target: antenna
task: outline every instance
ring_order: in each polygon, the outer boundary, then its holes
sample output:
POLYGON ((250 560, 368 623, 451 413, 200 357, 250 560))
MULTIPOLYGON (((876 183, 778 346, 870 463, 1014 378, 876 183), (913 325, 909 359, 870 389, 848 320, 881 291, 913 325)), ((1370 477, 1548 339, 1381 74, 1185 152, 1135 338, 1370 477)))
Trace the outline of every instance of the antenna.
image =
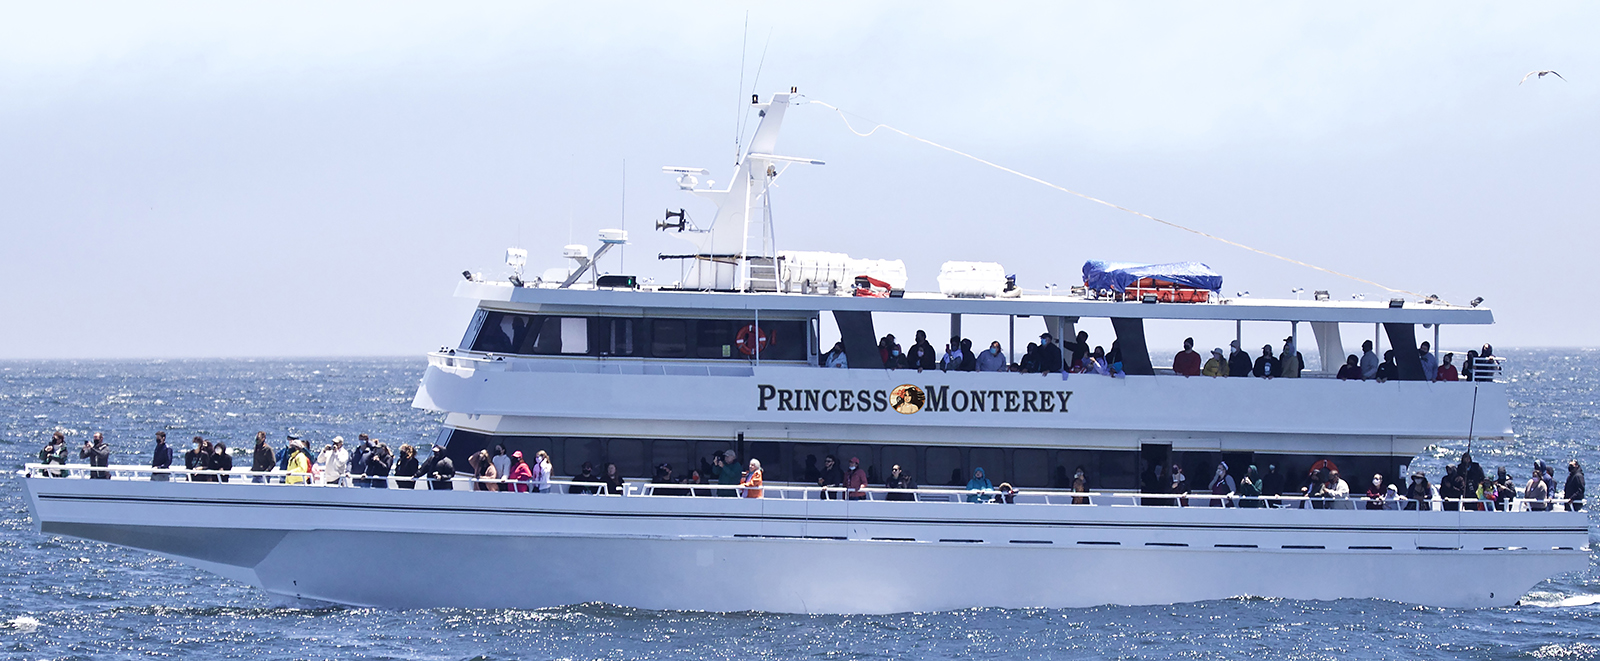
POLYGON ((735 152, 735 164, 742 154, 742 135, 744 119, 747 114, 742 103, 742 97, 744 93, 743 82, 744 73, 746 68, 746 62, 748 35, 748 23, 749 11, 747 10, 744 23, 744 30, 741 45, 741 63, 737 98, 741 98, 741 103, 736 105, 735 138, 736 147, 735 152))
MULTIPOLYGON (((757 104, 759 98, 756 91, 759 86, 759 79, 764 63, 765 56, 770 45, 770 38, 772 34, 772 29, 769 29, 769 34, 763 48, 763 53, 758 63, 758 67, 752 85, 751 105, 757 104)), ((742 136, 743 125, 747 125, 749 106, 745 106, 744 109, 740 132, 742 136)), ((740 153, 736 155, 735 165, 739 160, 744 155, 740 153)))
MULTIPOLYGON (((627 172, 626 163, 626 159, 623 159, 622 166, 622 183, 620 213, 621 214, 620 227, 625 233, 626 227, 626 176, 627 172)), ((626 246, 624 243, 619 256, 619 273, 626 274, 625 260, 626 246)))

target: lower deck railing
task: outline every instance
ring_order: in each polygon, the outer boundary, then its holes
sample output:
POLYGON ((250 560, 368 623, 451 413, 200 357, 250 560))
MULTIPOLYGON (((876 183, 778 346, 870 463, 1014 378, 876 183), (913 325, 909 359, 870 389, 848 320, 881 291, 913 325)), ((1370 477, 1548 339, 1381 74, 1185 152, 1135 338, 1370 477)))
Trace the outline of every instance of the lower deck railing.
POLYGON ((1336 498, 1297 496, 1253 496, 1201 494, 1150 494, 1127 491, 1080 492, 1040 489, 1004 491, 938 487, 907 489, 868 487, 858 489, 770 483, 757 488, 735 485, 626 482, 615 492, 599 481, 551 480, 541 483, 503 479, 426 476, 409 477, 345 475, 330 479, 322 473, 299 473, 282 470, 256 471, 241 469, 225 471, 114 465, 103 467, 29 463, 18 473, 33 478, 275 485, 283 487, 356 487, 434 490, 456 490, 540 494, 553 493, 646 498, 729 497, 804 500, 888 501, 1071 506, 1153 507, 1209 507, 1348 510, 1581 511, 1583 500, 1514 498, 1498 500, 1476 499, 1370 499, 1363 496, 1336 498))

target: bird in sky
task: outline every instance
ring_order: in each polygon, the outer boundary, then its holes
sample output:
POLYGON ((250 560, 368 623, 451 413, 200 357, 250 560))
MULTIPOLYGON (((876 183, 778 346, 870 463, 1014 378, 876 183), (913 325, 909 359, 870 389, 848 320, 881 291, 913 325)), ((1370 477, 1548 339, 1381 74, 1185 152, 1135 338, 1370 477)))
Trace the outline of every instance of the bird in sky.
POLYGON ((1530 77, 1537 75, 1538 78, 1542 78, 1548 74, 1552 74, 1563 80, 1566 80, 1560 74, 1553 70, 1540 70, 1536 71, 1532 71, 1527 74, 1519 81, 1519 86, 1530 77))

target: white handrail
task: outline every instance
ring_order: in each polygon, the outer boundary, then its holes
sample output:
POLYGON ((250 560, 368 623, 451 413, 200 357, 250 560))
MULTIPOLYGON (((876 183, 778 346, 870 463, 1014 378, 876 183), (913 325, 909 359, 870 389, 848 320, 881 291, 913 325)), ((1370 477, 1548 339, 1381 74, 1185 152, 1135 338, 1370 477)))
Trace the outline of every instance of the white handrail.
MULTIPOLYGON (((767 499, 821 499, 932 502, 969 502, 1059 506, 1214 507, 1280 509, 1366 509, 1371 500, 1363 495, 1341 498, 1296 495, 1258 496, 1201 493, 1163 494, 1122 491, 1077 492, 1053 490, 974 490, 957 487, 924 487, 906 490, 882 487, 847 488, 773 483, 754 488, 736 485, 624 482, 622 493, 610 494, 605 482, 551 479, 543 483, 558 493, 554 487, 578 487, 601 496, 678 498, 688 496, 708 497, 720 495, 748 497, 750 491, 759 489, 767 499), (658 488, 688 493, 656 494, 658 488), (891 499, 896 494, 910 498, 891 499), (856 492, 861 498, 849 498, 856 492)), ((281 470, 259 471, 237 468, 230 471, 121 465, 100 467, 83 464, 54 464, 26 463, 20 473, 27 477, 47 479, 92 479, 93 473, 108 473, 108 479, 157 481, 152 476, 181 476, 192 482, 215 484, 268 484, 282 486, 312 486, 351 487, 353 480, 384 480, 387 487, 397 487, 397 482, 409 482, 426 490, 442 478, 423 476, 385 476, 345 475, 336 483, 322 483, 320 474, 281 470), (230 477, 230 482, 198 480, 194 477, 230 477), (288 483, 290 477, 304 477, 303 482, 288 483)), ((1402 511, 1414 503, 1418 509, 1441 511, 1446 503, 1454 503, 1459 511, 1537 511, 1532 506, 1541 504, 1545 510, 1563 511, 1571 501, 1563 498, 1531 499, 1514 497, 1501 509, 1496 501, 1472 498, 1415 500, 1402 497, 1396 502, 1402 511)), ((483 484, 495 485, 501 492, 518 493, 513 485, 523 485, 535 494, 540 483, 506 478, 477 478, 456 475, 448 481, 464 483, 469 491, 483 484)))

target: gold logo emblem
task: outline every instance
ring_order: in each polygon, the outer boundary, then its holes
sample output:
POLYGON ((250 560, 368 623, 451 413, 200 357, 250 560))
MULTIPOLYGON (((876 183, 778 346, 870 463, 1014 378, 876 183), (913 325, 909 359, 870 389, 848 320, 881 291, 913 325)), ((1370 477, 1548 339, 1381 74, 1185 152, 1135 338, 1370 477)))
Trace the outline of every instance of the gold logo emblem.
POLYGON ((889 399, 890 406, 899 413, 906 414, 916 413, 924 407, 926 400, 924 391, 915 385, 905 384, 894 388, 891 392, 889 399))

